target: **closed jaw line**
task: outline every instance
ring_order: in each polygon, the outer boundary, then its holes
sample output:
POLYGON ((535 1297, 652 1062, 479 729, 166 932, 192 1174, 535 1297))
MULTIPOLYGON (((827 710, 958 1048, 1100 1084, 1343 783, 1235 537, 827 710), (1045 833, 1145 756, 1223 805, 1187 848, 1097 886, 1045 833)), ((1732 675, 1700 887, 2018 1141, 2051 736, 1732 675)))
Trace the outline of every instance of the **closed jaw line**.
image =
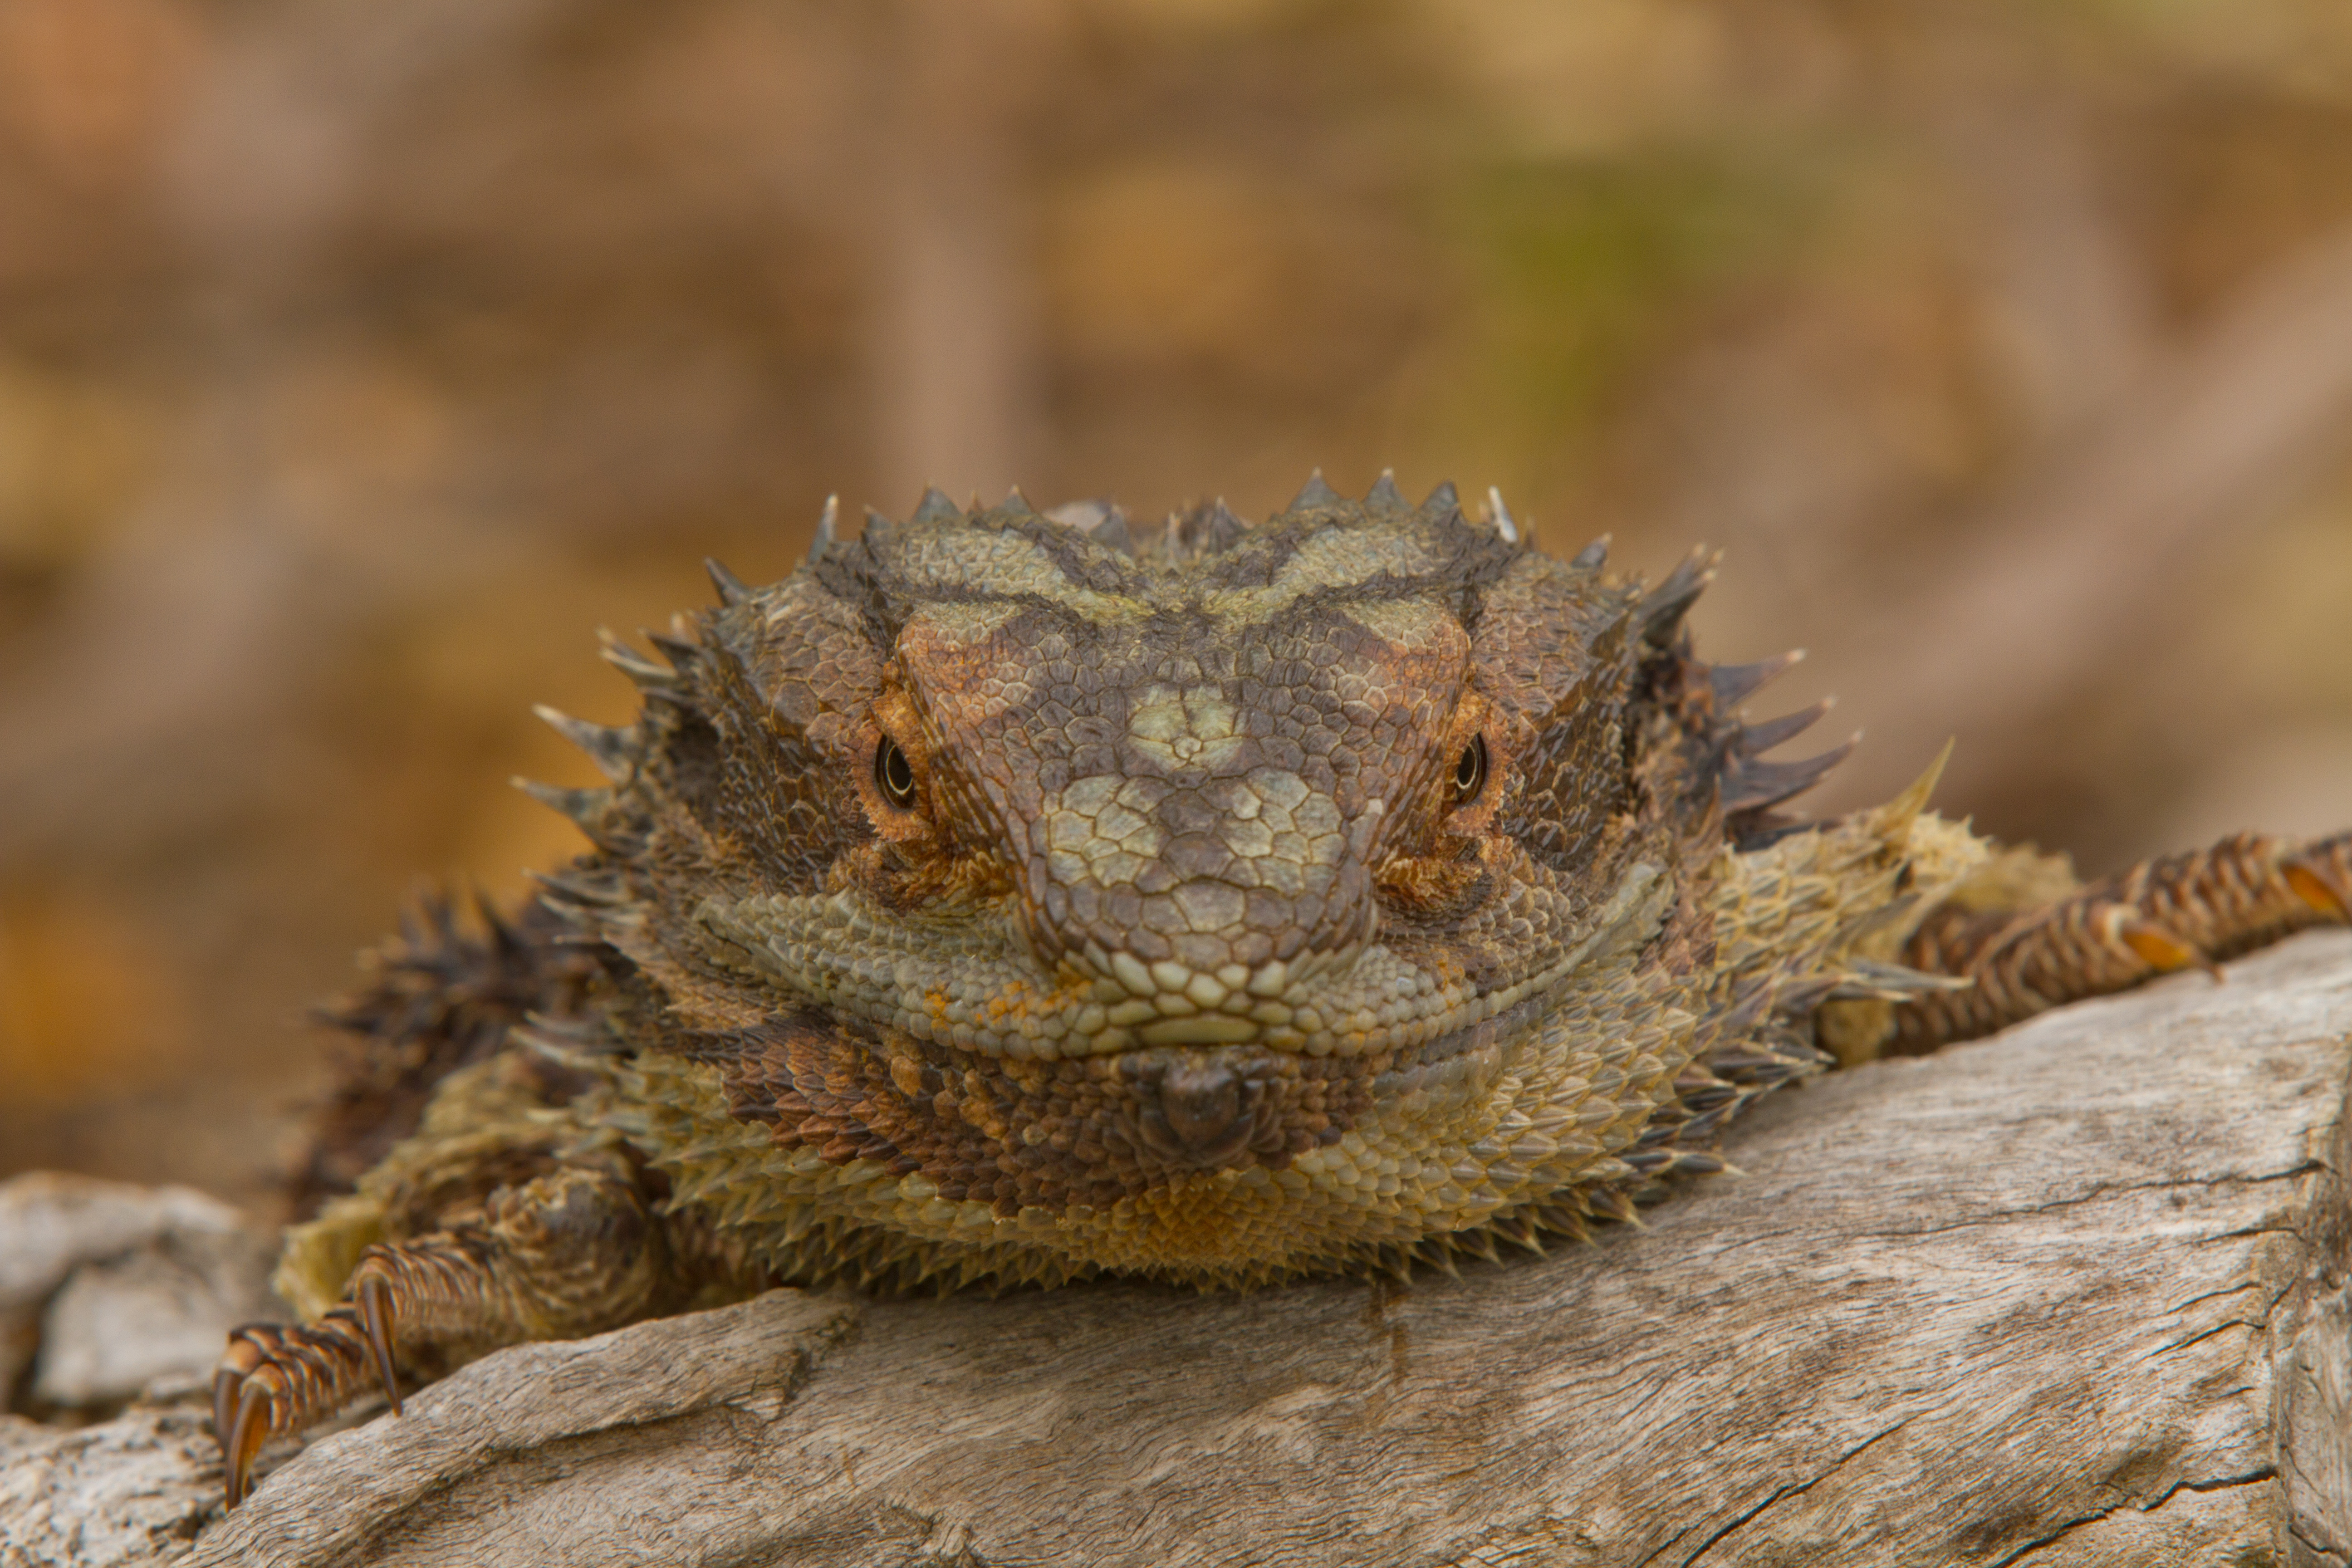
POLYGON ((1543 967, 1486 991, 1440 979, 1378 942, 1206 973, 1170 959, 1148 963, 1127 952, 1101 953, 1091 944, 1049 976, 1036 968, 1010 923, 913 921, 882 913, 858 893, 704 901, 696 915, 709 957, 839 1017, 986 1057, 1048 1060, 1160 1047, 1252 1046, 1313 1056, 1360 1056, 1423 1048, 1539 997, 1587 963, 1646 941, 1662 920, 1672 889, 1654 866, 1633 866, 1580 941, 1557 951, 1543 967))

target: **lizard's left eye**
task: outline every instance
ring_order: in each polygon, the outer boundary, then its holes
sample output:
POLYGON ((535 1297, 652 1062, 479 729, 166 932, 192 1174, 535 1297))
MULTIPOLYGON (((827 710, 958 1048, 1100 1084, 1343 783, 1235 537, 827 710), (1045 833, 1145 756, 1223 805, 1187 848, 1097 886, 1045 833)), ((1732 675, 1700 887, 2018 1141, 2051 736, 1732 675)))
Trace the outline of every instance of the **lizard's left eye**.
POLYGON ((911 808, 917 795, 917 781, 909 761, 896 742, 886 735, 878 745, 875 763, 876 779, 885 795, 893 805, 902 809, 911 808))
POLYGON ((1458 759, 1453 780, 1454 803, 1458 805, 1466 805, 1476 798, 1483 787, 1488 773, 1487 751, 1483 737, 1475 737, 1458 759))

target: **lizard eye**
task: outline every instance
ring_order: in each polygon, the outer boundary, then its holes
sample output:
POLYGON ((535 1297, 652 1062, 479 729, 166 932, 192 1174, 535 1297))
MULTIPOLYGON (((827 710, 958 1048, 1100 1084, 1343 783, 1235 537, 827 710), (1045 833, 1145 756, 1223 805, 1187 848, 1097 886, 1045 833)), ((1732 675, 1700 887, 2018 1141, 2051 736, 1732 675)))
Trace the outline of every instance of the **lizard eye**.
POLYGON ((1458 805, 1467 805, 1475 799, 1484 786, 1488 772, 1487 752, 1483 737, 1475 737, 1458 759, 1453 780, 1454 803, 1458 805))
POLYGON ((874 764, 876 780, 885 797, 900 809, 911 808, 917 795, 917 782, 910 762, 896 742, 885 735, 878 745, 874 764))

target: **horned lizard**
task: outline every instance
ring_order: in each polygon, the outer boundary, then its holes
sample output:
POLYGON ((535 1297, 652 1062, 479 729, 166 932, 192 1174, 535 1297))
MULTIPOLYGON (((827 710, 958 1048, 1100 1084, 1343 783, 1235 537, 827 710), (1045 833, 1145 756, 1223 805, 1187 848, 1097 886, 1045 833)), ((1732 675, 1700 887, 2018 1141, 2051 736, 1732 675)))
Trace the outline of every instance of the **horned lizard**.
POLYGON ((1262 526, 1204 505, 1142 535, 1106 509, 961 508, 934 491, 904 524, 873 517, 855 541, 825 525, 799 569, 757 591, 714 567, 720 602, 653 639, 659 659, 611 642, 605 654, 642 691, 636 721, 611 730, 547 712, 610 779, 603 790, 534 788, 592 843, 529 910, 469 936, 443 912, 392 954, 341 1020, 364 1041, 308 1174, 332 1200, 290 1235, 278 1285, 307 1321, 236 1331, 215 1388, 233 1503, 260 1447, 379 1385, 390 1395, 505 1343, 583 1335, 786 1283, 1000 1289, 1123 1275, 1215 1289, 1484 1255, 1626 1216, 1680 1174, 1715 1172, 1717 1130, 1756 1097, 1832 1065, 1985 1033, 2045 1007, 2239 952, 2352 910, 2352 833, 2301 846, 2252 834, 2082 887, 2060 860, 1993 846, 1926 807, 1934 771, 1885 806, 1816 822, 1783 809, 1845 752, 1768 762, 1821 710, 1750 722, 1745 700, 1790 661, 1704 664, 1683 625, 1713 565, 1699 552, 1654 586, 1608 570, 1604 543, 1559 560, 1524 544, 1500 500, 1468 517, 1449 486, 1412 506, 1388 479, 1349 501, 1318 479, 1262 526))

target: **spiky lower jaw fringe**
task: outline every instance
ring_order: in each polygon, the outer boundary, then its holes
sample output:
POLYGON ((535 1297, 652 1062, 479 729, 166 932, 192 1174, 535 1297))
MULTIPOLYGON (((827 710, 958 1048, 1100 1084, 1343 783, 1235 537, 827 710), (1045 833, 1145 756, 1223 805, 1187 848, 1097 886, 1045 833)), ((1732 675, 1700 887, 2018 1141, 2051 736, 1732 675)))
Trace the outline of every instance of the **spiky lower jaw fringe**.
POLYGON ((1336 1140, 1275 1161, 1171 1173, 1105 1204, 1008 1205, 950 1196, 931 1176, 780 1137, 767 1122, 743 1120, 721 1068, 654 1052, 612 1067, 613 1088, 590 1112, 649 1152, 671 1182, 672 1200, 733 1236, 781 1279, 814 1283, 838 1279, 892 1287, 1050 1284, 1110 1272, 1206 1287, 1245 1286, 1307 1274, 1357 1271, 1485 1249, 1484 1231, 1525 1241, 1614 1208, 1611 1190, 1640 1174, 1622 1156, 1675 1094, 1675 1079, 1689 1061, 1700 1000, 1689 981, 1642 958, 1665 911, 1664 882, 1622 941, 1600 951, 1558 1003, 1486 1050, 1457 1058, 1475 1069, 1447 1084, 1394 1082, 1336 1140))

